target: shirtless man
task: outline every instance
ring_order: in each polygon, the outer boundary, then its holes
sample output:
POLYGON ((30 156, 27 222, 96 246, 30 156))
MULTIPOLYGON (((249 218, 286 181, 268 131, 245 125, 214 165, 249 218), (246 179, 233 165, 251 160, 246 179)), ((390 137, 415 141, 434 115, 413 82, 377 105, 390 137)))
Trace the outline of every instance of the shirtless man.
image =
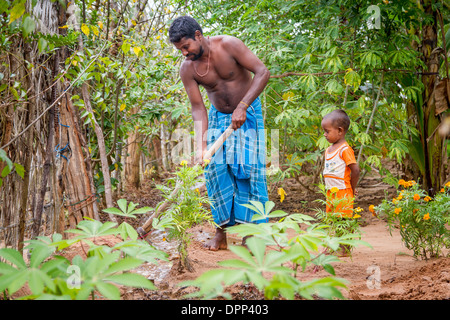
MULTIPOLYGON (((208 143, 212 143, 220 135, 212 133, 216 131, 223 132, 231 123, 234 130, 256 130, 258 136, 252 136, 250 144, 245 146, 246 153, 258 151, 259 160, 246 166, 230 162, 227 154, 227 163, 214 162, 214 158, 205 170, 208 194, 212 204, 212 214, 218 226, 215 237, 205 245, 211 250, 227 249, 225 226, 250 222, 253 213, 241 205, 252 200, 264 202, 268 200, 265 170, 265 142, 261 137, 264 127, 259 96, 267 84, 270 74, 265 65, 237 38, 224 35, 209 37, 204 37, 201 28, 193 18, 186 16, 175 19, 169 30, 169 39, 185 58, 180 69, 180 75, 192 107, 196 145, 195 162, 201 164, 208 143), (208 114, 198 86, 203 86, 206 90, 211 106, 208 114)), ((234 140, 230 137, 225 143, 224 149, 228 150, 234 140)), ((235 152, 245 152, 242 147, 235 152)))

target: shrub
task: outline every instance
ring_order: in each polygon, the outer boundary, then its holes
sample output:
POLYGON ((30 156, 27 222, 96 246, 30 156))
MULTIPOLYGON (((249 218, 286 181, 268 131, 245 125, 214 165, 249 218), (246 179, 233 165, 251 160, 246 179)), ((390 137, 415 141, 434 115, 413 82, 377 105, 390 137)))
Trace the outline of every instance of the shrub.
POLYGON ((406 181, 402 180, 398 180, 397 196, 391 200, 387 199, 383 200, 381 204, 373 208, 378 217, 386 220, 392 233, 392 227, 399 228, 402 240, 407 248, 413 251, 414 256, 426 259, 433 257, 439 257, 442 253, 442 248, 450 248, 450 232, 447 225, 450 221, 450 182, 445 185, 434 197, 430 197, 415 181, 406 181))
POLYGON ((167 230, 168 234, 168 239, 175 239, 178 243, 178 252, 180 256, 181 267, 190 271, 194 271, 188 255, 188 247, 191 237, 189 229, 198 224, 206 222, 215 225, 212 217, 209 211, 203 204, 209 203, 207 197, 202 196, 196 187, 196 183, 201 184, 204 179, 198 179, 203 173, 202 167, 197 165, 192 167, 187 166, 187 161, 182 161, 181 165, 177 170, 174 178, 168 180, 167 186, 158 186, 158 189, 162 191, 167 201, 174 201, 173 205, 171 206, 156 219, 152 222, 155 229, 167 230), (174 199, 169 199, 171 192, 179 185, 180 189, 174 199), (169 185, 174 185, 173 190, 169 185))
MULTIPOLYGON (((331 237, 337 237, 343 239, 348 236, 361 238, 360 223, 361 213, 363 209, 358 207, 354 209, 349 207, 348 203, 353 203, 353 199, 346 199, 348 198, 340 199, 334 196, 337 191, 332 188, 329 193, 325 189, 324 185, 320 183, 319 189, 325 200, 319 198, 317 201, 322 203, 324 208, 327 204, 332 209, 328 212, 322 208, 316 209, 316 217, 324 224, 328 226, 328 235, 331 237)), ((344 243, 340 248, 345 254, 350 254, 353 248, 351 244, 344 243)))

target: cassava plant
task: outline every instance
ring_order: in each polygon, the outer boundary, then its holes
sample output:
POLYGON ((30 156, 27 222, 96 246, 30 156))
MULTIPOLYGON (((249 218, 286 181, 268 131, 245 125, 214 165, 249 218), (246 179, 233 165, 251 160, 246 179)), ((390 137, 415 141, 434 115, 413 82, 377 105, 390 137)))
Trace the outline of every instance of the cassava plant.
POLYGON ((177 248, 180 258, 180 267, 189 271, 194 271, 193 267, 188 255, 188 248, 191 238, 189 231, 193 226, 206 222, 215 225, 208 208, 203 205, 209 203, 207 197, 201 195, 197 185, 202 184, 203 179, 201 177, 203 173, 202 167, 197 165, 192 167, 188 166, 186 161, 182 161, 173 178, 169 180, 167 186, 157 186, 163 193, 167 201, 173 201, 172 206, 162 213, 160 217, 153 220, 153 227, 157 229, 167 230, 168 234, 168 239, 174 239, 178 244, 177 248), (176 199, 171 199, 170 195, 177 186, 179 189, 176 199))
POLYGON ((439 257, 442 253, 442 249, 446 248, 450 248, 450 232, 448 228, 450 220, 450 181, 432 198, 421 188, 420 184, 412 180, 408 181, 401 179, 398 182, 397 196, 392 199, 384 199, 381 204, 370 208, 379 218, 386 220, 389 226, 390 232, 392 232, 392 228, 398 228, 403 242, 408 249, 412 250, 415 257, 419 257, 426 259, 433 257, 439 257))
MULTIPOLYGON (((93 299, 97 296, 107 299, 120 299, 120 293, 119 286, 134 287, 152 290, 156 289, 152 282, 140 275, 131 271, 144 263, 156 263, 160 260, 167 260, 167 254, 154 248, 144 241, 137 239, 137 234, 125 226, 110 222, 103 223, 89 218, 80 222, 77 228, 65 231, 76 236, 64 240, 61 234, 55 234, 50 237, 41 236, 28 241, 25 249, 29 251, 29 260, 24 259, 20 251, 9 248, 0 249, 0 290, 3 294, 3 299, 10 299, 26 286, 31 290, 29 295, 21 296, 17 299, 40 299, 51 300, 55 299, 78 300, 93 299), (77 255, 71 261, 64 256, 65 250, 79 242, 84 251, 84 256, 77 255), (123 240, 111 247, 99 244, 98 239, 108 235, 121 236, 123 240)), ((130 203, 128 213, 133 212, 135 205, 130 203)), ((131 213, 126 216, 131 217, 131 213)))
POLYGON ((323 254, 322 248, 330 248, 335 251, 343 242, 356 245, 364 242, 354 239, 350 239, 350 234, 343 238, 330 237, 326 231, 328 226, 312 223, 314 218, 301 214, 288 214, 283 211, 277 210, 271 212, 275 205, 271 200, 264 204, 252 201, 247 206, 256 212, 253 219, 258 220, 275 219, 277 222, 269 222, 242 224, 227 228, 227 232, 237 234, 243 237, 247 237, 246 246, 231 246, 230 250, 240 258, 218 262, 224 269, 216 269, 208 271, 195 280, 181 283, 180 285, 195 286, 198 290, 186 297, 210 299, 218 297, 231 298, 225 288, 237 283, 251 283, 264 293, 265 299, 276 299, 280 297, 288 299, 295 299, 297 295, 307 299, 313 299, 317 297, 328 299, 343 298, 340 289, 346 288, 347 281, 335 276, 333 264, 340 261, 337 256, 323 254), (297 276, 300 267, 303 272, 309 266, 322 266, 331 276, 304 282, 299 280, 297 276), (294 236, 290 238, 288 229, 292 229, 294 236), (306 225, 306 230, 300 227, 306 225))

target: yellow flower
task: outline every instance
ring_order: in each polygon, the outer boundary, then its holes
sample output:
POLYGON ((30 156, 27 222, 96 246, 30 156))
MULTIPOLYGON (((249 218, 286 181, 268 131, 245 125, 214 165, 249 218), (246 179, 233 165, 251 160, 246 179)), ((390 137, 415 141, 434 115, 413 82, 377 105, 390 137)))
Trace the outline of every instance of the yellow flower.
POLYGON ((287 194, 283 188, 278 188, 278 195, 280 195, 280 202, 283 202, 285 198, 285 197, 287 194))
POLYGON ((358 213, 363 211, 363 209, 359 207, 358 206, 355 210, 357 213, 358 211, 358 213))
POLYGON ((415 193, 413 199, 416 201, 420 199, 420 195, 416 194, 415 193))
POLYGON ((403 195, 401 193, 397 198, 397 200, 399 200, 403 199, 403 195))
POLYGON ((352 217, 356 219, 362 217, 358 214, 356 214, 352 217))
POLYGON ((392 202, 395 204, 399 203, 398 202, 398 199, 397 198, 393 198, 392 202))
POLYGON ((183 166, 187 166, 187 162, 188 163, 186 160, 182 160, 184 161, 181 161, 180 165, 183 166))
POLYGON ((210 161, 209 159, 205 159, 204 162, 205 165, 207 165, 211 162, 210 161))
POLYGON ((427 196, 423 199, 427 202, 431 200, 431 197, 427 196))
POLYGON ((445 186, 446 187, 450 187, 450 181, 446 183, 445 186))
POLYGON ((369 207, 369 211, 373 213, 375 212, 375 208, 374 210, 375 206, 374 205, 370 205, 369 207))
POLYGON ((336 187, 334 187, 330 189, 330 192, 332 193, 336 193, 340 190, 336 187))
POLYGON ((401 208, 395 208, 394 211, 394 213, 398 215, 402 210, 401 208))
POLYGON ((423 216, 423 220, 429 220, 430 218, 430 217, 429 213, 427 213, 423 216))
POLYGON ((200 194, 199 188, 196 188, 195 190, 198 194, 199 196, 200 194))

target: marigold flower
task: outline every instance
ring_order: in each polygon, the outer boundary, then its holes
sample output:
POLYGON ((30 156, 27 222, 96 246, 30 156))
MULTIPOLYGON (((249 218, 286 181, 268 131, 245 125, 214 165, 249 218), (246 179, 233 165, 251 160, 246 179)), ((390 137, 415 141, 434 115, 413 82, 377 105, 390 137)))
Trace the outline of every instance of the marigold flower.
POLYGON ((394 213, 398 215, 402 210, 401 208, 395 208, 394 211, 394 213))
POLYGON ((397 200, 399 200, 403 199, 403 195, 401 193, 397 198, 397 200))
POLYGON ((413 209, 413 213, 415 213, 419 211, 419 209, 415 208, 417 209, 413 209))
POLYGON ((352 217, 356 219, 361 217, 361 215, 357 214, 356 214, 352 217))
POLYGON ((403 186, 406 187, 410 187, 416 184, 417 183, 413 180, 411 180, 409 181, 404 183, 403 186))
POLYGON ((374 211, 375 213, 375 208, 374 210, 375 206, 374 205, 370 205, 369 207, 369 211, 373 213, 374 211))
POLYGON ((423 220, 429 220, 430 218, 430 217, 429 213, 427 213, 423 216, 423 220))
POLYGON ((182 160, 184 161, 181 161, 180 165, 182 166, 186 166, 188 164, 187 160, 182 160))
POLYGON ((399 185, 403 185, 404 186, 406 182, 404 179, 400 179, 398 182, 399 185))
POLYGON ((424 199, 424 201, 428 202, 428 201, 432 200, 432 198, 428 196, 427 195, 424 199))
POLYGON ((358 213, 363 211, 363 209, 359 207, 358 206, 355 210, 357 213, 358 211, 358 213))
POLYGON ((330 189, 330 192, 332 193, 336 193, 340 190, 336 187, 334 187, 330 189))
POLYGON ((450 187, 450 181, 446 183, 445 186, 446 187, 450 187))
POLYGON ((416 201, 420 199, 420 195, 416 194, 415 193, 413 199, 416 201))
POLYGON ((445 191, 445 189, 443 188, 439 191, 442 193, 446 192, 445 191))

